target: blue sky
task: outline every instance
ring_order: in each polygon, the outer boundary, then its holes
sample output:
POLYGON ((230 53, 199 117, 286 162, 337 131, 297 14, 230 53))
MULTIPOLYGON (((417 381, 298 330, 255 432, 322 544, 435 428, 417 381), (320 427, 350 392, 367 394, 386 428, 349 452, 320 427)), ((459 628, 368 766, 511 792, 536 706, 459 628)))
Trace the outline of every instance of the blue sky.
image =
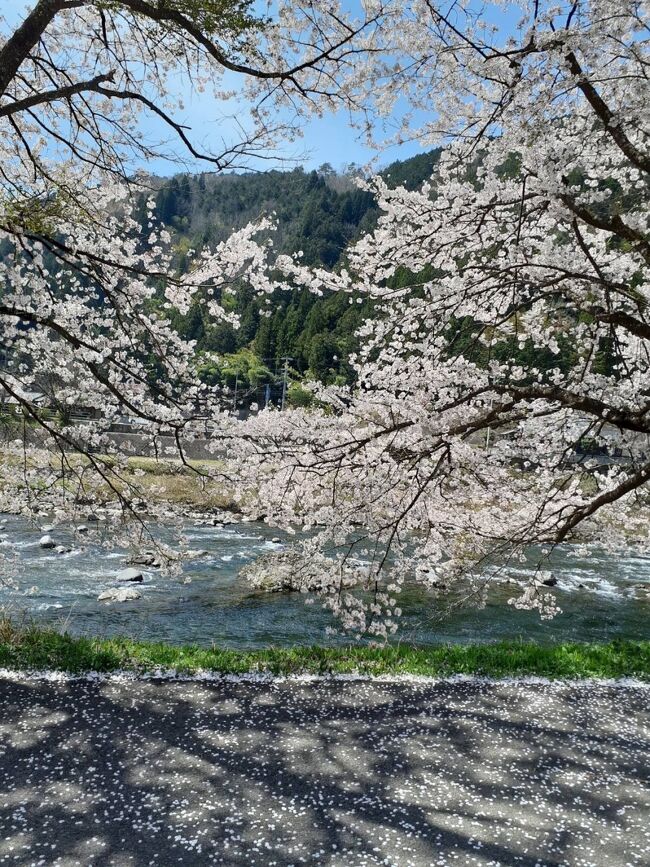
MULTIPOLYGON (((280 144, 279 151, 285 159, 292 162, 285 165, 301 164, 308 168, 315 168, 326 162, 339 169, 350 163, 364 165, 377 156, 381 166, 396 159, 407 157, 422 151, 417 144, 408 144, 386 150, 380 155, 366 147, 357 131, 351 127, 347 116, 342 112, 303 123, 304 136, 293 143, 280 144)), ((227 132, 234 129, 234 124, 224 116, 235 113, 237 105, 225 106, 206 94, 195 94, 185 85, 179 82, 179 88, 184 98, 185 110, 175 118, 192 128, 188 133, 197 144, 213 142, 231 138, 227 132)), ((151 141, 165 138, 169 142, 167 150, 181 152, 182 147, 158 121, 143 118, 142 130, 146 138, 151 141)), ((17 23, 25 12, 32 4, 31 0, 0 0, 2 13, 9 25, 17 23)), ((178 165, 159 160, 146 168, 160 174, 171 174, 181 169, 178 165)), ((186 167, 196 171, 202 169, 200 164, 188 162, 186 167)), ((258 163, 259 168, 271 168, 270 163, 258 163)))

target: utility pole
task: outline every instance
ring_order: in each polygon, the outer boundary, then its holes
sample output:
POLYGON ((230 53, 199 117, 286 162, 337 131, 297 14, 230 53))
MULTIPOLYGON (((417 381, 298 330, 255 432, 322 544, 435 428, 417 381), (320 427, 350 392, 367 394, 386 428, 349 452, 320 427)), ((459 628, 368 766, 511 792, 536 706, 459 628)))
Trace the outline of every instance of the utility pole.
POLYGON ((284 363, 283 374, 283 383, 281 405, 281 411, 284 410, 285 406, 287 386, 288 374, 288 368, 289 362, 293 359, 290 357, 286 357, 286 356, 282 359, 284 363))
POLYGON ((234 393, 233 402, 233 414, 236 415, 237 413, 237 405, 238 383, 238 370, 236 373, 236 377, 234 393))

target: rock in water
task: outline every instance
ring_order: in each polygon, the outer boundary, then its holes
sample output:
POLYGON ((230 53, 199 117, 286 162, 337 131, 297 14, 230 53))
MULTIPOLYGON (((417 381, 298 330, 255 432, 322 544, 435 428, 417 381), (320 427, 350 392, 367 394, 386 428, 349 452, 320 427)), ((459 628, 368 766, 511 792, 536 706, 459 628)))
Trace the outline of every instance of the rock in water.
POLYGON ((555 576, 551 576, 548 578, 544 579, 541 583, 545 586, 551 587, 556 586, 557 586, 558 582, 557 578, 555 576))
POLYGON ((50 535, 46 534, 46 535, 42 536, 39 542, 40 547, 46 549, 51 549, 55 547, 55 543, 50 535))
POLYGON ((70 553, 71 549, 66 547, 63 545, 57 545, 55 549, 56 553, 59 554, 63 554, 70 553))
POLYGON ((241 569, 239 577, 250 584, 253 590, 266 593, 307 591, 320 589, 323 579, 317 575, 311 574, 300 568, 294 551, 284 549, 263 554, 252 563, 248 564, 241 569))
POLYGON ((143 574, 138 568, 127 568, 118 573, 116 577, 118 581, 127 582, 139 583, 143 582, 143 574))
POLYGON ((113 602, 122 602, 140 599, 142 594, 134 588, 126 587, 121 587, 119 588, 112 588, 101 593, 98 597, 98 601, 113 602))
POLYGON ((144 566, 154 568, 161 568, 161 563, 160 558, 152 551, 147 550, 141 553, 130 556, 125 562, 128 564, 136 566, 144 566))
POLYGON ((78 533, 84 533, 88 532, 88 528, 87 526, 82 524, 83 525, 78 525, 76 529, 78 533))
POLYGON ((181 556, 185 559, 192 560, 207 556, 208 556, 209 552, 204 549, 199 550, 189 550, 183 551, 181 556))

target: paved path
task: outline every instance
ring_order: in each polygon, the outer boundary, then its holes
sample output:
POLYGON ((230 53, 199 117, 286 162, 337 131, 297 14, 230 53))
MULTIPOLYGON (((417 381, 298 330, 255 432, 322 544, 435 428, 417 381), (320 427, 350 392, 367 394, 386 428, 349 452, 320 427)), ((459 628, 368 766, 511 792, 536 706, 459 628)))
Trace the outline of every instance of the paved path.
POLYGON ((380 864, 398 867, 517 865, 528 867, 650 865, 650 804, 649 689, 629 687, 461 683, 280 682, 276 684, 164 682, 50 682, 0 680, 0 864, 115 867, 225 864, 266 867, 309 864, 349 867, 380 864))

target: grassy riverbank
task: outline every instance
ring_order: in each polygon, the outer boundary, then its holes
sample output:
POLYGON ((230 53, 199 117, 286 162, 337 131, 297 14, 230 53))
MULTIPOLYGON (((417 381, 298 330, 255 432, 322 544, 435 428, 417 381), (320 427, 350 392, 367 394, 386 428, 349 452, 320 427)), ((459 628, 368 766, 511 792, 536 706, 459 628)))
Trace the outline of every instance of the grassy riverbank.
POLYGON ((470 674, 500 677, 529 675, 553 678, 610 678, 633 677, 650 680, 650 642, 617 641, 605 644, 582 644, 568 643, 551 646, 540 646, 532 643, 506 642, 484 645, 450 645, 438 647, 416 647, 405 645, 383 648, 353 646, 340 648, 302 647, 290 649, 276 648, 246 651, 171 645, 122 639, 79 638, 31 626, 20 628, 7 621, 0 621, 0 667, 24 670, 58 670, 78 673, 88 671, 108 672, 117 670, 150 671, 157 668, 174 669, 185 672, 204 670, 233 674, 264 671, 280 674, 299 673, 359 673, 373 675, 417 674, 437 677, 458 674, 470 674))
MULTIPOLYGON (((116 490, 131 499, 143 499, 152 504, 193 509, 199 512, 218 510, 238 512, 239 508, 232 495, 229 484, 220 474, 224 462, 217 460, 189 460, 185 465, 177 458, 128 457, 124 466, 118 469, 114 456, 96 454, 95 458, 110 479, 112 487, 93 475, 83 476, 83 472, 89 465, 88 457, 78 454, 68 456, 68 467, 79 472, 79 477, 71 476, 66 483, 75 496, 80 494, 97 504, 106 506, 117 505, 116 490)), ((33 471, 40 467, 42 473, 29 483, 36 494, 40 491, 41 477, 51 474, 56 478, 60 468, 60 458, 43 450, 34 450, 26 456, 26 469, 33 471)), ((23 467, 23 454, 1 453, 0 458, 0 491, 2 490, 5 471, 15 472, 16 467, 23 467)), ((64 483, 61 479, 54 487, 61 488, 64 483)))

